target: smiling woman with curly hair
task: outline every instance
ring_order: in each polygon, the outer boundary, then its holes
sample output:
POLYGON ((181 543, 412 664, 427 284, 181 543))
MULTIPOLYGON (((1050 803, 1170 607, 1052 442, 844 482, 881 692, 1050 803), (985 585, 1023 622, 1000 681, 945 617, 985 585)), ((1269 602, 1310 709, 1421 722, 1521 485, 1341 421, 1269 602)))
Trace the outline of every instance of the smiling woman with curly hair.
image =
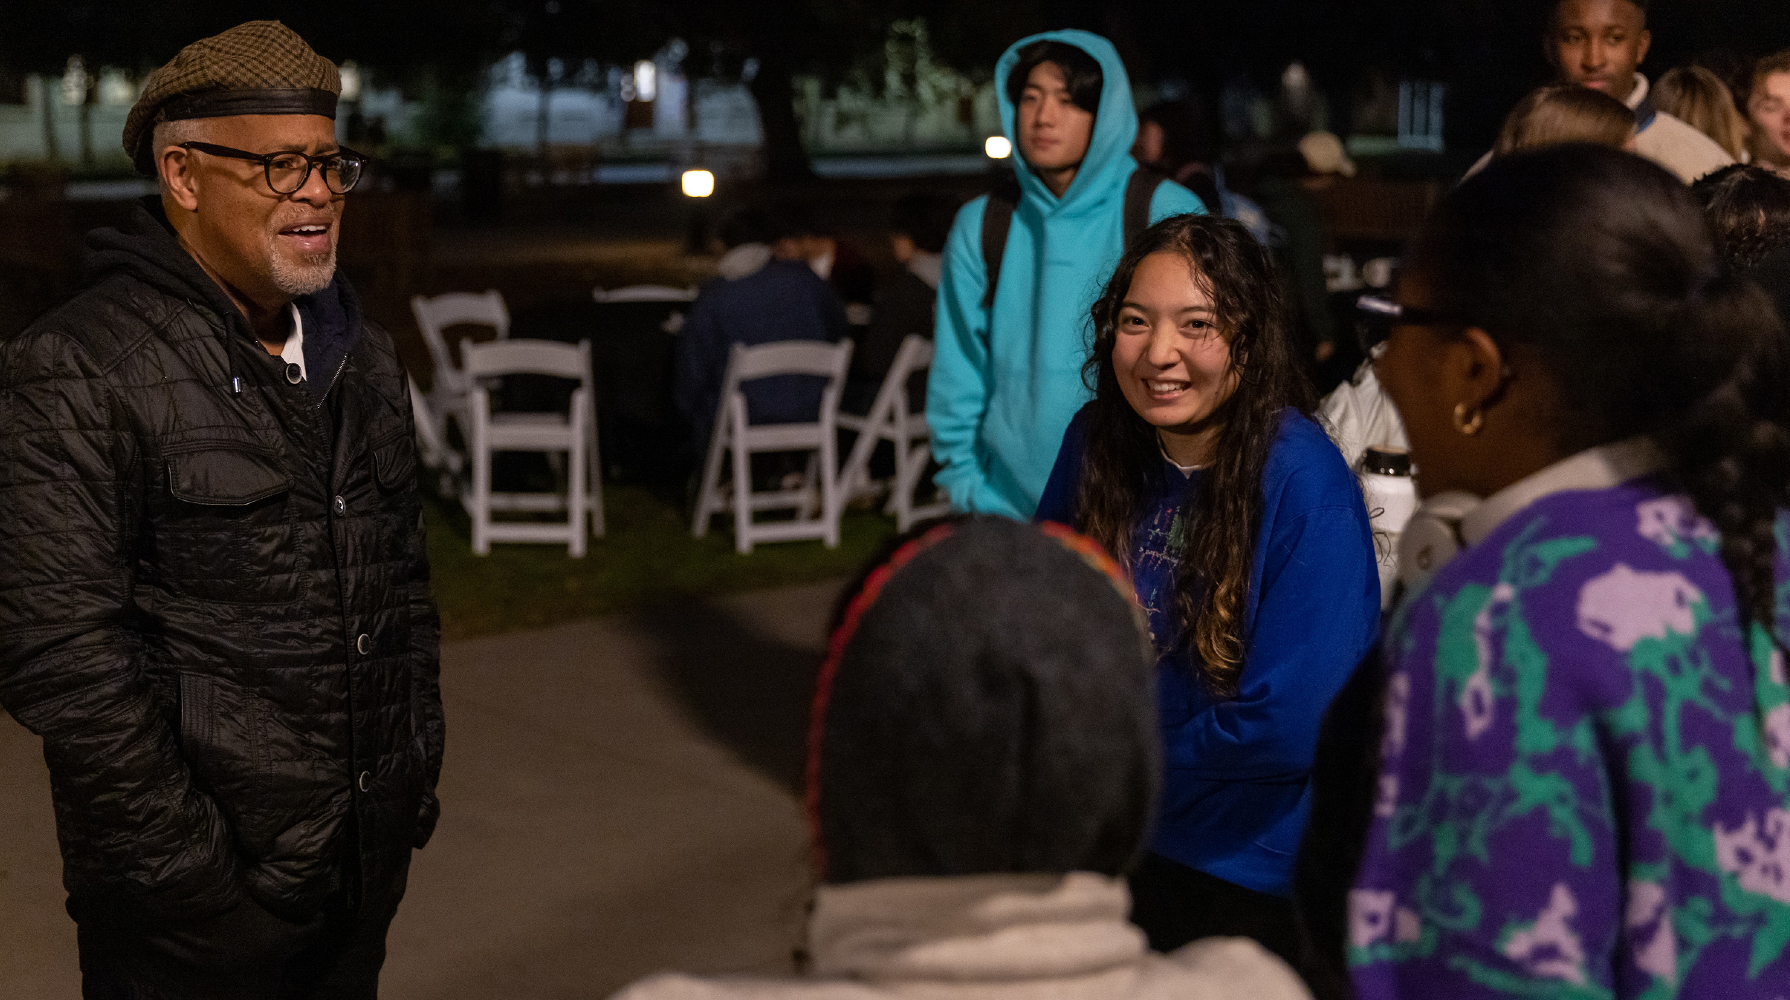
POLYGON ((1176 216, 1150 227, 1130 245, 1092 312, 1095 340, 1085 369, 1095 397, 1072 421, 1039 509, 1039 518, 1070 524, 1098 541, 1128 570, 1157 645, 1159 712, 1165 744, 1165 783, 1150 853, 1133 878, 1134 918, 1160 950, 1212 933, 1253 936, 1285 955, 1294 951, 1289 886, 1292 858, 1307 819, 1307 783, 1320 716, 1368 647, 1377 627, 1380 591, 1361 489, 1333 444, 1310 418, 1311 392, 1298 367, 1281 286, 1271 255, 1236 221, 1206 216, 1176 216))

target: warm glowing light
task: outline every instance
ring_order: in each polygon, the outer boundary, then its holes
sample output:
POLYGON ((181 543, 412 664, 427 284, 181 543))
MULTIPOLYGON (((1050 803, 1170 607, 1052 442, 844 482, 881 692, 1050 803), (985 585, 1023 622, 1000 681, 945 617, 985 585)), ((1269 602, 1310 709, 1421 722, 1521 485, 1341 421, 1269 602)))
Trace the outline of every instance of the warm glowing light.
POLYGON ((992 159, 1004 159, 1011 155, 1011 142, 1003 136, 991 136, 986 139, 984 147, 986 155, 992 159))
POLYGON ((650 102, 656 99, 656 66, 651 60, 642 60, 635 64, 633 75, 635 88, 638 100, 644 102, 650 102))
POLYGON ((715 187, 715 177, 713 173, 704 169, 693 169, 683 172, 681 179, 682 194, 694 198, 706 198, 713 194, 715 187))

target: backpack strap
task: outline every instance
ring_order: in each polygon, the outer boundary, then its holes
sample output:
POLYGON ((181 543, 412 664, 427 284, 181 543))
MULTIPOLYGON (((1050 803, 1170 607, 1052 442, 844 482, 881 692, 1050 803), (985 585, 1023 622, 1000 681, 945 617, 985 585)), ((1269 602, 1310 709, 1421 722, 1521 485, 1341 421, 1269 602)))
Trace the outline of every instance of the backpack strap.
POLYGON ((1008 236, 1021 193, 1015 176, 1009 175, 1002 178, 989 194, 981 226, 981 242, 986 281, 982 305, 983 309, 992 309, 1008 236))
POLYGON ((1150 225, 1150 208, 1155 192, 1162 183, 1168 180, 1166 175, 1140 165, 1133 171, 1128 180, 1124 197, 1122 221, 1123 242, 1127 246, 1150 225))

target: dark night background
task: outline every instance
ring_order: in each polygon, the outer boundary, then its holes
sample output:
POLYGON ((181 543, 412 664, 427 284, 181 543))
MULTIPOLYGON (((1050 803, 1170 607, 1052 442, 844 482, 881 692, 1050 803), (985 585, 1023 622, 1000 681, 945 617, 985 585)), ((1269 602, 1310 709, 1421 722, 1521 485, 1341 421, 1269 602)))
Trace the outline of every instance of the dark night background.
MULTIPOLYGON (((279 18, 336 61, 350 59, 411 89, 427 86, 465 88, 493 59, 520 48, 537 66, 552 56, 621 62, 648 56, 670 36, 690 41, 693 62, 733 63, 754 56, 763 68, 751 87, 760 103, 780 108, 787 101, 792 73, 840 74, 854 58, 879 47, 892 20, 926 17, 937 56, 962 69, 988 71, 1003 47, 1026 32, 1080 26, 1106 35, 1118 45, 1139 83, 1181 78, 1206 95, 1240 73, 1268 88, 1289 60, 1302 59, 1343 120, 1333 122, 1346 135, 1349 99, 1371 71, 1448 81, 1450 146, 1481 149, 1515 99, 1547 76, 1538 39, 1548 0, 1368 0, 1348 4, 1323 0, 1258 0, 1248 3, 1182 2, 1077 3, 1066 0, 1002 3, 769 0, 749 4, 711 0, 648 0, 626 3, 556 0, 392 0, 354 5, 227 0, 150 3, 107 0, 13 3, 0 7, 0 78, 60 70, 70 54, 80 53, 90 65, 119 65, 141 72, 161 63, 186 43, 251 18, 279 18)), ((1790 44, 1790 4, 1752 0, 1654 0, 1650 16, 1655 45, 1644 69, 1652 76, 1693 58, 1731 77, 1747 59, 1790 44)), ((767 141, 777 147, 781 128, 794 128, 794 118, 773 110, 765 115, 767 141)))

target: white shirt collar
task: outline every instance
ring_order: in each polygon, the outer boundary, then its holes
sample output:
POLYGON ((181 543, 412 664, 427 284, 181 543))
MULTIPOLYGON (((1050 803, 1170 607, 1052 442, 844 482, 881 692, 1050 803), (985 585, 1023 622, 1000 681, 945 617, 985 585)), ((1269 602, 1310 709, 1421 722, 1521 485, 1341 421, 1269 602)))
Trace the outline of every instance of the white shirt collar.
POLYGON ((1624 102, 1632 111, 1638 109, 1641 103, 1646 99, 1650 87, 1649 82, 1643 74, 1635 72, 1635 85, 1624 102))
POLYGON ((1467 545, 1477 544, 1513 515, 1545 497, 1561 492, 1604 489, 1663 468, 1666 463, 1665 455, 1651 439, 1638 436, 1617 442, 1587 449, 1550 465, 1505 488, 1471 509, 1460 521, 1460 536, 1467 545))
POLYGON ((290 303, 289 307, 292 323, 292 327, 280 354, 281 359, 290 364, 295 364, 300 368, 301 377, 307 378, 303 347, 303 331, 301 314, 295 303, 290 303))

